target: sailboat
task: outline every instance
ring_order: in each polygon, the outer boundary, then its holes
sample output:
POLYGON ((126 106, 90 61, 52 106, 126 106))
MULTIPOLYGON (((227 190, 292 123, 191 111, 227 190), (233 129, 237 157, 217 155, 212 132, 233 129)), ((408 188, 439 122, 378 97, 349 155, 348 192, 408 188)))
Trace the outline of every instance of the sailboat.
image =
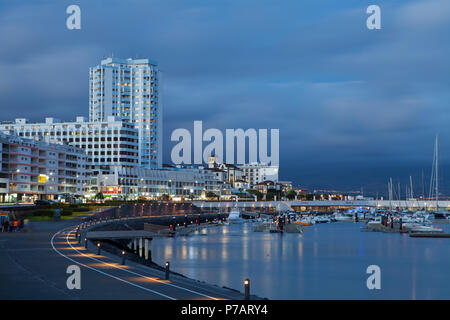
POLYGON ((439 193, 438 166, 438 146, 439 148, 438 139, 438 135, 436 135, 435 146, 434 151, 432 171, 430 187, 429 195, 430 201, 433 197, 435 197, 436 205, 436 210, 434 213, 434 218, 437 219, 450 219, 450 215, 449 211, 439 210, 439 193))

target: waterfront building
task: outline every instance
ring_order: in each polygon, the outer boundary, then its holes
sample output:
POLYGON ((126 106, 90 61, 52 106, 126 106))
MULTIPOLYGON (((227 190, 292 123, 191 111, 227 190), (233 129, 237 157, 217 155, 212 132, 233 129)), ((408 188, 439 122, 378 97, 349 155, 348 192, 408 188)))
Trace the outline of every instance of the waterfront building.
POLYGON ((156 63, 148 59, 130 59, 106 58, 101 61, 100 65, 90 68, 89 117, 90 121, 97 122, 105 121, 110 116, 117 116, 126 121, 130 122, 138 131, 139 142, 138 147, 138 165, 147 168, 162 168, 162 110, 159 92, 159 82, 160 72, 156 63))
POLYGON ((138 150, 138 131, 129 123, 113 116, 109 116, 103 121, 88 122, 84 117, 76 117, 76 121, 70 122, 47 117, 43 123, 30 123, 27 119, 21 118, 17 119, 13 122, 2 122, 0 125, 0 131, 9 134, 14 134, 20 137, 34 139, 39 139, 49 141, 59 141, 83 149, 88 157, 88 168, 94 176, 103 170, 108 170, 109 166, 114 165, 118 165, 126 167, 133 167, 138 166, 139 159, 138 150))
POLYGON ((110 172, 100 173, 98 176, 91 179, 91 195, 100 192, 106 197, 121 198, 135 199, 139 197, 143 197, 149 199, 158 199, 165 195, 171 197, 180 197, 196 199, 204 198, 208 192, 217 192, 220 188, 221 182, 209 171, 204 169, 188 168, 178 168, 150 169, 142 167, 129 168, 118 166, 110 166, 110 172))
POLYGON ((20 201, 30 201, 38 199, 52 199, 69 194, 73 196, 81 196, 86 193, 88 177, 86 173, 87 157, 84 150, 61 143, 52 143, 31 139, 26 139, 13 135, 0 134, 1 156, 0 194, 1 202, 20 201))
POLYGON ((207 170, 214 172, 218 179, 227 183, 232 187, 237 187, 236 184, 238 184, 242 188, 244 180, 243 170, 237 166, 232 164, 222 163, 218 163, 216 155, 212 155, 208 157, 208 165, 207 170))
POLYGON ((5 202, 5 198, 9 193, 9 140, 1 135, 0 136, 0 164, 1 162, 0 171, 0 196, 1 194, 0 202, 5 202))
POLYGON ((293 189, 292 182, 290 181, 277 181, 277 185, 279 185, 282 193, 287 193, 291 190, 293 189))
POLYGON ((238 166, 242 171, 250 187, 255 187, 254 186, 266 181, 278 182, 278 177, 279 167, 277 166, 267 165, 263 163, 251 163, 247 164, 238 166))

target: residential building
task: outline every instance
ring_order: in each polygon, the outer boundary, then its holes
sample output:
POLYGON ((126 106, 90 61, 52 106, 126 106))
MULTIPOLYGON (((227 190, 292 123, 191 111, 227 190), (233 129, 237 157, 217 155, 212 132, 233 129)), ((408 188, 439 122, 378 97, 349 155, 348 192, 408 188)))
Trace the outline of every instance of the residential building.
POLYGON ((102 60, 100 64, 90 69, 89 116, 90 121, 99 122, 105 121, 110 116, 117 116, 126 121, 130 122, 138 131, 139 140, 138 147, 138 165, 147 168, 162 168, 162 111, 159 90, 160 71, 156 63, 148 59, 130 59, 107 58, 102 60))
POLYGON ((45 118, 45 122, 41 123, 30 123, 27 119, 21 118, 17 119, 13 122, 2 122, 0 125, 0 131, 9 134, 14 134, 24 138, 35 139, 39 139, 47 141, 59 141, 83 149, 88 157, 88 169, 95 175, 113 165, 118 165, 126 167, 133 167, 138 166, 139 159, 138 150, 138 131, 129 123, 113 116, 108 116, 105 121, 88 122, 84 117, 76 117, 76 121, 72 122, 62 121, 49 117, 45 118))
POLYGON ((245 177, 250 187, 252 187, 265 181, 278 182, 278 175, 279 167, 277 166, 268 165, 261 163, 252 163, 248 164, 242 165, 237 166, 242 170, 245 177))
POLYGON ((1 168, 0 193, 2 202, 21 201, 30 201, 38 199, 54 199, 59 196, 69 194, 73 196, 81 196, 85 194, 87 190, 87 176, 86 172, 87 162, 87 157, 84 150, 71 146, 60 143, 49 143, 42 141, 31 139, 26 139, 12 135, 0 134, 1 154, 1 168))
POLYGON ((208 159, 208 165, 207 169, 213 172, 219 179, 219 180, 223 181, 227 183, 232 187, 237 187, 236 184, 240 187, 245 186, 245 182, 243 173, 242 169, 232 164, 222 163, 217 163, 217 156, 211 155, 208 159))

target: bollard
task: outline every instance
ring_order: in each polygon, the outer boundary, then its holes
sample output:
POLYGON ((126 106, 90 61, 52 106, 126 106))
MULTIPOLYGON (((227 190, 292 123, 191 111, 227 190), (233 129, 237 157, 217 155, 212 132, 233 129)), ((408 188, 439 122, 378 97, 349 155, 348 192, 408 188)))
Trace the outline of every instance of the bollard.
POLYGON ((98 248, 97 255, 100 255, 101 250, 100 246, 100 242, 98 242, 97 245, 98 248))
POLYGON ((85 237, 85 249, 89 248, 88 247, 87 237, 86 239, 85 237))
POLYGON ((165 280, 169 280, 170 264, 170 263, 171 262, 167 261, 165 267, 166 265, 165 274, 165 280))
POLYGON ((244 298, 245 300, 249 300, 250 294, 250 281, 249 279, 245 279, 244 282, 244 288, 245 296, 244 298))
POLYGON ((78 236, 78 244, 81 244, 81 232, 78 236))
POLYGON ((121 264, 124 265, 125 265, 125 261, 126 253, 125 251, 122 251, 122 260, 121 264))

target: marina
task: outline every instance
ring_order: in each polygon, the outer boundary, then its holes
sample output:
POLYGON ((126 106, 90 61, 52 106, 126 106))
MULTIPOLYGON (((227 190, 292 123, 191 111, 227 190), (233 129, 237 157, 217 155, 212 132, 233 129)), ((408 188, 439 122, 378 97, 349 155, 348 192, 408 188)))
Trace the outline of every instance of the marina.
MULTIPOLYGON (((447 239, 410 238, 408 234, 371 232, 360 232, 366 227, 364 222, 317 224, 303 228, 303 234, 281 234, 266 232, 252 232, 255 223, 225 225, 219 228, 211 228, 196 232, 190 236, 167 239, 154 239, 152 245, 154 261, 159 264, 170 259, 174 270, 191 278, 240 290, 244 278, 252 279, 252 291, 259 296, 274 299, 450 299, 448 285, 450 277, 447 271, 450 267, 450 247, 447 239), (367 290, 366 283, 367 278, 366 267, 374 264, 380 266, 382 274, 382 289, 377 291, 367 290)), ((445 222, 437 225, 448 234, 450 225, 445 222)))

